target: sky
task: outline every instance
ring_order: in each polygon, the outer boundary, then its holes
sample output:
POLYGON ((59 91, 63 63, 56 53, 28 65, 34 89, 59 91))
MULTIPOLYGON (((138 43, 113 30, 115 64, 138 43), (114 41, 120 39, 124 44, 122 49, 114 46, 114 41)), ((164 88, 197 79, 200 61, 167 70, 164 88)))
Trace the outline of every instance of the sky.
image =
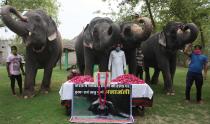
POLYGON ((102 16, 104 15, 94 14, 95 11, 99 10, 106 11, 106 10, 108 7, 106 3, 102 2, 102 0, 58 0, 61 4, 61 6, 59 14, 59 19, 61 23, 59 26, 59 31, 60 31, 63 38, 71 39, 78 35, 83 29, 91 20, 93 18, 97 16, 102 16))
MULTIPOLYGON (((58 0, 61 6, 59 10, 59 13, 58 18, 61 23, 58 28, 60 32, 63 39, 72 39, 80 33, 83 29, 90 21, 92 19, 97 16, 103 17, 105 15, 94 14, 95 11, 100 10, 104 12, 108 11, 108 7, 107 3, 103 2, 101 1, 103 0, 58 0)), ((4 39, 12 38, 15 37, 15 34, 13 33, 8 29, 3 28, 3 29, 0 30, 0 37, 4 39)))

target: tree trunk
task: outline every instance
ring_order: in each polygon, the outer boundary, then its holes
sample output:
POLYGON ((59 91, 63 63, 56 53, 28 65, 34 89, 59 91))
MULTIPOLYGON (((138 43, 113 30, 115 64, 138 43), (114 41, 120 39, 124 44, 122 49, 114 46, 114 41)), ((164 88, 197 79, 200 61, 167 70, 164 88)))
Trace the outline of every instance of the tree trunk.
POLYGON ((145 0, 147 7, 147 8, 149 12, 150 18, 152 22, 152 24, 155 30, 156 25, 155 24, 155 23, 151 10, 151 8, 149 0, 145 0))
POLYGON ((205 47, 205 40, 202 27, 201 28, 201 24, 199 27, 201 40, 201 45, 204 49, 205 47))

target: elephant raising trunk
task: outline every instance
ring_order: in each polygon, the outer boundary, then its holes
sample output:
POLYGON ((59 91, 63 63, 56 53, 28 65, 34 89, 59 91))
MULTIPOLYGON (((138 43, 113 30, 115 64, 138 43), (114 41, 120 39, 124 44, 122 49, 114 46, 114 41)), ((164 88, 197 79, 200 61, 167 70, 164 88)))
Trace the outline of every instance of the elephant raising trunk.
POLYGON ((184 30, 179 34, 178 32, 178 38, 179 36, 181 40, 179 40, 183 42, 180 43, 180 47, 181 45, 182 47, 186 44, 191 43, 196 40, 196 39, 198 35, 198 31, 199 33, 198 27, 193 23, 187 23, 182 30, 184 30))
POLYGON ((6 26, 21 37, 26 45, 26 60, 25 69, 26 73, 24 85, 24 97, 26 98, 34 95, 35 93, 34 88, 35 84, 35 80, 36 74, 38 69, 44 69, 44 74, 41 86, 41 91, 47 93, 50 89, 51 79, 53 68, 56 64, 60 57, 61 57, 62 51, 61 37, 59 31, 58 31, 55 23, 50 16, 47 15, 44 11, 40 10, 31 10, 29 11, 23 16, 12 7, 7 5, 8 6, 3 6, 1 10, 2 19, 6 26), (12 13, 17 16, 20 20, 16 20, 12 18, 11 13, 12 13))
POLYGON ((164 83, 164 88, 166 91, 167 95, 174 95, 173 85, 173 81, 176 69, 176 56, 177 50, 183 48, 186 44, 194 42, 196 40, 199 31, 196 25, 192 23, 188 23, 186 24, 179 22, 169 22, 163 29, 163 31, 155 34, 143 43, 142 44, 141 46, 144 57, 144 65, 146 76, 146 82, 157 83, 158 81, 159 72, 161 71, 163 75, 164 83), (155 71, 151 80, 150 82, 150 78, 149 71, 149 67, 154 67, 155 71))
POLYGON ((128 22, 121 24, 121 38, 122 38, 121 42, 122 42, 126 57, 126 62, 128 65, 129 69, 129 73, 134 74, 136 74, 136 48, 140 46, 142 42, 146 40, 150 35, 153 29, 152 23, 151 22, 149 18, 145 17, 141 17, 132 22, 128 22))
POLYGON ((6 25, 14 32, 21 36, 23 36, 27 34, 28 34, 27 28, 26 27, 27 23, 23 21, 27 20, 20 14, 20 13, 16 11, 16 9, 8 5, 3 7, 2 7, 1 11, 2 19, 5 24, 6 25), (14 14, 21 20, 16 21, 12 18, 10 14, 12 13, 14 14))
POLYGON ((133 22, 128 22, 121 25, 121 31, 122 41, 125 48, 135 48, 141 44, 141 42, 145 41, 150 35, 153 29, 153 27, 150 19, 146 17, 141 17, 137 19, 133 22))

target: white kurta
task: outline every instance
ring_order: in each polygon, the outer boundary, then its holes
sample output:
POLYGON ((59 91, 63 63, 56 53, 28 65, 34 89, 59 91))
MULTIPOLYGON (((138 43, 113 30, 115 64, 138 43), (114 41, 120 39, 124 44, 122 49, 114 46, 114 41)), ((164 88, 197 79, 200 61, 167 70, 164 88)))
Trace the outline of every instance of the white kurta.
POLYGON ((112 78, 113 79, 114 79, 119 76, 124 74, 124 70, 126 69, 126 61, 124 51, 120 50, 118 53, 116 50, 114 50, 110 53, 109 62, 108 69, 111 70, 112 78))

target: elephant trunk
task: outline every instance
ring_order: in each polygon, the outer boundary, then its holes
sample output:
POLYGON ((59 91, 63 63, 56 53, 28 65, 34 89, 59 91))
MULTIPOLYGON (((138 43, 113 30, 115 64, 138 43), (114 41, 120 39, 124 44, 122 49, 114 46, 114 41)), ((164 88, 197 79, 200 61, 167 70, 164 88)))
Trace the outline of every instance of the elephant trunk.
POLYGON ((108 29, 105 34, 103 38, 101 38, 99 42, 94 45, 94 48, 97 50, 103 50, 107 48, 112 46, 114 44, 118 42, 119 42, 120 34, 120 26, 117 24, 112 23, 108 28, 108 29))
POLYGON ((181 39, 182 43, 182 45, 184 45, 190 43, 191 43, 196 40, 196 39, 198 35, 198 31, 199 33, 198 27, 193 23, 187 23, 184 27, 184 29, 182 30, 184 30, 180 37, 181 37, 182 41, 181 39))
POLYGON ((24 20, 22 15, 14 8, 8 5, 4 6, 3 6, 1 10, 2 20, 8 28, 12 30, 14 32, 21 36, 23 36, 27 34, 28 32, 26 28, 26 22, 22 21, 17 21, 11 17, 10 13, 12 13, 16 15, 19 19, 24 20))
POLYGON ((121 25, 122 29, 120 30, 122 30, 121 34, 122 38, 122 42, 124 46, 125 49, 133 49, 137 47, 144 41, 149 37, 153 29, 152 23, 151 22, 149 18, 145 17, 140 17, 142 18, 139 18, 133 22, 126 23, 121 25))
POLYGON ((138 19, 137 18, 137 23, 141 23, 139 24, 143 23, 143 26, 142 27, 140 26, 136 28, 134 27, 135 28, 131 28, 131 29, 134 34, 134 38, 135 36, 138 41, 143 41, 147 39, 150 35, 153 29, 153 27, 150 19, 146 17, 142 17, 138 19))

